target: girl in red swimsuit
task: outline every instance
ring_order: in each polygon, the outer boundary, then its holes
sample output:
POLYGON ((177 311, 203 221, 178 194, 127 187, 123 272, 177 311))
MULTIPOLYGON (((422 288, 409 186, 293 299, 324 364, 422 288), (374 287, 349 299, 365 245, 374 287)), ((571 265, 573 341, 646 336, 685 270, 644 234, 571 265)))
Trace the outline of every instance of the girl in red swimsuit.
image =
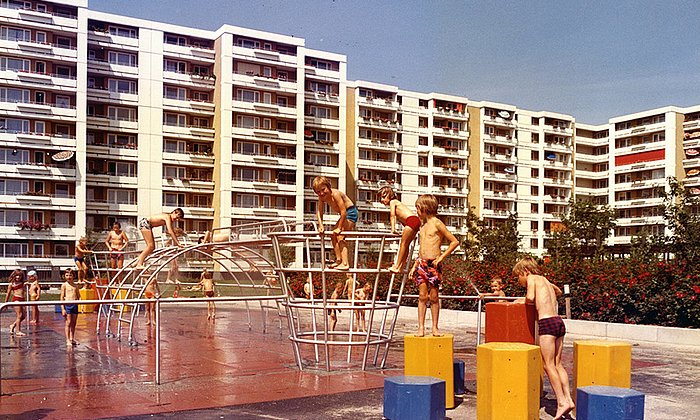
MULTIPOLYGON (((10 276, 10 282, 7 289, 5 302, 10 301, 10 295, 11 297, 12 302, 16 302, 25 301, 25 290, 24 273, 20 270, 16 268, 10 276)), ((14 322, 10 326, 10 333, 19 336, 23 336, 26 334, 21 331, 21 321, 25 319, 25 314, 24 307, 20 306, 15 306, 16 318, 14 322)))

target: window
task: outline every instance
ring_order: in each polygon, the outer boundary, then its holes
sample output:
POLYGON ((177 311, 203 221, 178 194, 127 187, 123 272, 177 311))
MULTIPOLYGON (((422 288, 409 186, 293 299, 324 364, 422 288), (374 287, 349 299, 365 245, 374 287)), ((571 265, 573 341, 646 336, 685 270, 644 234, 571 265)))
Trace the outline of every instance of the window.
POLYGON ((45 102, 45 92, 41 91, 36 91, 34 95, 34 102, 38 104, 44 104, 45 102))
POLYGON ((66 227, 70 226, 70 213, 68 212, 60 212, 56 211, 58 212, 54 212, 54 217, 53 215, 55 225, 66 227))
POLYGON ((178 114, 166 113, 164 116, 164 125, 183 127, 187 127, 187 116, 183 114, 178 114))
POLYGON ((43 121, 35 121, 34 124, 34 132, 38 134, 44 134, 45 132, 45 122, 43 121))
POLYGON ((324 93, 329 94, 331 91, 331 87, 329 84, 325 83, 317 82, 313 81, 309 83, 309 88, 311 91, 324 93))
POLYGON ((163 196, 164 205, 172 207, 186 207, 185 194, 179 193, 164 193, 163 196))
POLYGON ((46 32, 41 31, 37 31, 35 34, 35 41, 38 43, 43 43, 43 44, 47 43, 47 36, 46 32))
POLYGON ((260 92, 251 90, 242 89, 238 89, 237 92, 237 99, 241 101, 248 102, 260 102, 260 92))
POLYGON ((108 109, 108 118, 112 120, 125 121, 136 121, 136 110, 131 108, 115 107, 110 106, 108 109))
POLYGON ((237 122, 237 127, 246 128, 257 128, 260 126, 258 117, 254 117, 245 115, 238 115, 236 120, 237 122))
POLYGON ((186 168, 182 167, 174 166, 166 166, 168 165, 164 166, 164 178, 168 178, 181 179, 186 177, 186 168))
POLYGON ((120 146, 124 146, 132 144, 136 144, 136 138, 134 135, 114 134, 110 134, 106 137, 108 137, 108 143, 112 145, 120 146))
POLYGON ((131 54, 122 52, 110 51, 108 54, 108 62, 111 64, 115 64, 128 66, 135 67, 137 66, 137 57, 135 54, 131 54))
POLYGON ((168 72, 185 73, 186 73, 187 64, 186 62, 171 60, 166 59, 165 61, 164 59, 164 70, 168 72))
POLYGON ((177 140, 164 140, 164 151, 171 153, 185 153, 186 149, 186 142, 177 140))
POLYGON ((251 168, 237 168, 236 171, 236 178, 239 180, 249 182, 256 181, 257 179, 257 171, 251 168))
POLYGON ((0 101, 4 102, 21 103, 25 103, 29 102, 30 91, 26 89, 8 88, 0 88, 0 101))
POLYGON ((198 127, 201 128, 210 128, 210 126, 209 119, 204 117, 193 117, 192 120, 192 126, 198 127))
POLYGON ((8 132, 13 133, 26 133, 30 131, 29 126, 29 120, 20 119, 4 118, 0 118, 0 131, 8 132))
POLYGON ((112 35, 133 38, 137 38, 138 36, 137 30, 135 29, 123 27, 114 26, 110 26, 109 29, 109 33, 112 35))
POLYGON ((288 105, 288 98, 283 96, 277 96, 276 101, 277 105, 283 107, 287 107, 288 105))
POLYGON ((187 100, 187 89, 183 88, 168 86, 164 86, 164 97, 170 99, 183 100, 187 100))
POLYGON ((19 221, 24 220, 28 220, 29 216, 28 211, 20 210, 11 210, 7 209, 5 210, 0 210, 0 226, 15 226, 19 221))
POLYGON ((332 66, 333 67, 331 63, 326 61, 314 59, 310 59, 310 65, 313 67, 320 69, 332 70, 332 66))
POLYGON ((259 144, 257 143, 243 142, 238 142, 237 145, 237 153, 239 153, 249 155, 258 155, 259 153, 259 144))
POLYGON ((66 37, 56 36, 55 39, 55 44, 54 44, 56 47, 69 49, 72 48, 72 43, 71 39, 66 37))
POLYGON ((322 107, 311 106, 310 109, 311 115, 312 113, 315 117, 322 118, 331 118, 331 112, 330 108, 322 107))
POLYGON ((29 181, 25 180, 5 179, 0 179, 0 194, 11 195, 17 195, 26 193, 29 189, 29 181))
POLYGON ((70 101, 70 97, 62 95, 57 95, 55 96, 56 104, 55 102, 56 107, 63 108, 70 108, 71 106, 70 101))
POLYGON ((332 141, 331 132, 326 131, 322 131, 312 130, 313 135, 316 142, 330 142, 332 141))
POLYGON ((192 100, 206 102, 210 102, 210 96, 208 92, 192 92, 192 100))
POLYGON ((210 68, 206 66, 195 65, 194 64, 192 73, 198 75, 208 75, 210 72, 210 68))
POLYGON ((236 41, 235 45, 246 48, 252 48, 259 49, 260 45, 259 41, 252 40, 243 38, 238 38, 236 41))
POLYGON ((311 154, 309 163, 316 166, 329 166, 331 163, 331 158, 329 155, 311 154))
POLYGON ((0 38, 5 40, 14 41, 26 41, 31 42, 31 34, 30 30, 3 26, 0 29, 0 38))
POLYGON ((34 70, 36 73, 45 74, 46 72, 46 63, 42 61, 36 61, 34 66, 34 70))
POLYGON ((136 167, 134 163, 128 162, 109 162, 109 173, 117 176, 136 177, 136 167))
POLYGON ((107 191, 108 203, 113 204, 126 204, 130 205, 135 204, 135 190, 115 189, 108 189, 107 191))
POLYGON ((30 67, 30 60, 24 59, 15 58, 7 57, 0 57, 0 70, 5 71, 5 70, 16 71, 29 71, 30 67))
POLYGON ((66 244, 58 244, 54 245, 54 252, 55 256, 68 256, 69 254, 69 246, 66 244))
POLYGON ((62 66, 55 66, 54 68, 54 72, 55 72, 54 76, 61 78, 69 79, 72 77, 71 74, 71 69, 70 67, 62 66))
POLYGON ((164 37, 164 42, 167 44, 185 46, 187 45, 187 40, 185 37, 177 36, 178 35, 165 34, 164 37))
POLYGON ((238 194, 236 197, 236 206, 246 208, 255 208, 259 207, 259 198, 257 195, 249 194, 238 194))
POLYGON ((117 79, 108 79, 108 89, 110 92, 134 94, 137 93, 136 86, 136 82, 127 80, 117 79))
POLYGON ((57 183, 54 187, 54 193, 55 197, 66 198, 68 198, 70 194, 69 193, 69 185, 67 184, 61 184, 57 183))

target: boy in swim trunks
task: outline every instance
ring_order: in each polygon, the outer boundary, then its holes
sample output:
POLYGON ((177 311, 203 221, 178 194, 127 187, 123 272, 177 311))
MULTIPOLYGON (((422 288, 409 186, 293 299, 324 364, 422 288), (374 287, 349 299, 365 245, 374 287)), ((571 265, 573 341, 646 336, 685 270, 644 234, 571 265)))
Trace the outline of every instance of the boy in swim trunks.
POLYGON ((514 266, 513 273, 518 276, 518 280, 520 284, 527 287, 526 297, 517 301, 535 305, 538 314, 539 344, 545 370, 557 399, 557 411, 554 419, 560 419, 575 408, 570 391, 568 375, 561 362, 564 336, 566 332, 564 322, 558 314, 557 305, 557 295, 561 294, 561 290, 542 276, 536 261, 531 257, 525 257, 514 266))
POLYGON ((75 250, 74 262, 77 268, 78 274, 78 284, 81 284, 85 282, 87 277, 88 268, 85 262, 85 256, 94 252, 88 249, 87 250, 88 242, 87 237, 81 237, 76 245, 75 250))
POLYGON ((145 259, 155 250, 155 241, 152 229, 156 227, 164 226, 169 234, 174 245, 178 247, 182 247, 177 238, 177 236, 174 231, 173 222, 184 218, 184 212, 181 208, 177 208, 170 213, 160 213, 147 218, 142 218, 139 222, 138 226, 146 244, 146 246, 139 256, 135 268, 140 269, 144 268, 145 259))
POLYGON ((110 252, 110 261, 112 269, 122 268, 124 260, 124 250, 129 241, 127 235, 121 230, 121 226, 119 222, 115 222, 105 241, 105 244, 110 252))
MULTIPOLYGON (((148 283, 145 288, 144 293, 144 297, 148 299, 160 298, 160 291, 158 281, 155 275, 148 283)), ((148 325, 155 324, 155 312, 156 306, 155 302, 149 302, 145 304, 145 308, 146 316, 147 320, 145 324, 148 325)))
MULTIPOLYGON (((62 314, 65 319, 65 326, 66 344, 68 348, 78 344, 75 340, 75 331, 78 313, 78 304, 71 304, 69 305, 62 305, 62 314)), ((60 300, 79 300, 80 298, 79 289, 74 282, 74 274, 72 268, 67 268, 64 273, 64 282, 61 287, 60 292, 60 300)))
MULTIPOLYGON (((203 293, 204 297, 214 297, 215 295, 214 286, 215 288, 215 283, 213 279, 212 273, 205 268, 200 277, 200 281, 198 285, 201 289, 203 293)), ((208 314, 207 319, 215 319, 215 302, 209 300, 207 303, 208 314)))
POLYGON ((420 218, 411 212, 408 207, 399 200, 393 190, 390 186, 384 186, 377 192, 383 205, 390 206, 390 222, 392 234, 396 234, 396 222, 397 220, 404 225, 398 253, 396 261, 388 270, 394 273, 401 272, 405 264, 409 246, 413 241, 420 230, 421 222, 420 218))
POLYGON ((414 276, 419 289, 418 316, 418 329, 417 336, 425 336, 425 318, 429 300, 432 318, 432 336, 441 336, 438 328, 439 308, 440 306, 438 292, 441 280, 441 262, 456 249, 459 243, 455 237, 437 216, 438 202, 434 195, 428 194, 419 196, 415 204, 418 216, 422 222, 420 230, 419 255, 409 273, 409 278, 414 276), (441 251, 441 243, 446 240, 450 242, 445 251, 441 251))
POLYGON ((359 214, 357 209, 353 202, 348 198, 346 194, 332 187, 329 179, 323 176, 314 177, 312 187, 318 197, 318 201, 316 213, 318 225, 318 232, 324 234, 323 216, 324 212, 324 203, 329 205, 331 209, 338 212, 340 216, 332 231, 331 236, 332 243, 336 257, 336 262, 332 264, 328 267, 340 270, 349 270, 348 250, 345 238, 341 233, 343 231, 354 230, 359 214))
MULTIPOLYGON (((331 331, 334 331, 337 324, 338 319, 337 314, 342 311, 339 309, 327 309, 328 314, 330 318, 330 327, 331 331)), ((330 298, 332 300, 336 300, 340 299, 343 291, 344 283, 340 281, 336 283, 335 288, 330 298)), ((331 302, 327 305, 337 305, 337 302, 331 302)))

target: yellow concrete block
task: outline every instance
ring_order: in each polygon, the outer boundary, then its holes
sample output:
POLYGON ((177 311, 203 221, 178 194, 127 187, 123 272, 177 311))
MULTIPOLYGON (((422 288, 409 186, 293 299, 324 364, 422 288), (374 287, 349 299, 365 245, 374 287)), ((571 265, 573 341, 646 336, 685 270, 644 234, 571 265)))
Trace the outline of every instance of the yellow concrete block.
POLYGON ((538 420, 540 407, 540 381, 542 369, 542 362, 539 346, 522 343, 506 342, 493 342, 477 346, 477 419, 481 420, 500 419, 511 419, 538 420))
MULTIPOLYGON (((91 289, 80 289, 79 291, 81 300, 95 300, 96 296, 95 290, 91 289)), ((88 304, 79 304, 78 309, 79 313, 91 313, 95 311, 95 304, 86 305, 88 304)))
POLYGON ((578 388, 591 385, 610 386, 625 388, 631 388, 631 344, 626 342, 598 340, 582 340, 574 342, 574 390, 578 388))
POLYGON ((409 376, 428 376, 444 380, 446 384, 445 388, 446 394, 446 408, 454 408, 454 382, 453 359, 453 335, 448 334, 438 337, 427 335, 423 337, 419 337, 409 334, 404 336, 404 375, 409 376))

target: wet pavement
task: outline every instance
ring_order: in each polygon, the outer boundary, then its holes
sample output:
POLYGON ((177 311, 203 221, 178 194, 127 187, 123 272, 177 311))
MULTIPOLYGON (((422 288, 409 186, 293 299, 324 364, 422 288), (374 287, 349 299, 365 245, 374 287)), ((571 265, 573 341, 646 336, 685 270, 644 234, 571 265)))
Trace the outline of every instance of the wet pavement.
MULTIPOLYGON (((161 385, 155 385, 155 351, 153 327, 146 327, 140 315, 135 326, 136 347, 95 333, 96 314, 80 314, 76 334, 79 345, 67 351, 63 331, 63 319, 60 314, 42 313, 42 325, 30 327, 28 337, 14 338, 7 333, 11 315, 3 312, 1 351, 2 372, 0 414, 5 418, 86 418, 271 419, 380 419, 383 406, 383 381, 386 376, 401 375, 403 368, 402 335, 413 332, 416 320, 400 318, 385 370, 372 365, 365 371, 360 370, 362 355, 359 349, 353 350, 350 364, 346 362, 347 348, 331 348, 332 372, 326 372, 324 363, 316 363, 312 345, 302 347, 305 370, 299 371, 285 329, 280 329, 278 319, 270 317, 265 333, 259 311, 252 311, 253 320, 249 331, 246 311, 232 306, 218 305, 216 322, 206 321, 206 306, 198 307, 164 307, 161 318, 161 385)), ((700 405, 700 348, 650 344, 634 344, 631 387, 646 394, 646 419, 690 419, 700 405)), ((455 357, 465 361, 467 393, 455 399, 457 407, 446 412, 449 419, 476 419, 475 326, 461 326, 441 318, 441 330, 455 334, 455 357)), ((541 419, 550 419, 556 404, 550 391, 542 401, 541 419)), ((584 337, 567 337, 563 363, 572 370, 572 340, 584 337)), ((340 323, 348 321, 341 315, 340 323)))

